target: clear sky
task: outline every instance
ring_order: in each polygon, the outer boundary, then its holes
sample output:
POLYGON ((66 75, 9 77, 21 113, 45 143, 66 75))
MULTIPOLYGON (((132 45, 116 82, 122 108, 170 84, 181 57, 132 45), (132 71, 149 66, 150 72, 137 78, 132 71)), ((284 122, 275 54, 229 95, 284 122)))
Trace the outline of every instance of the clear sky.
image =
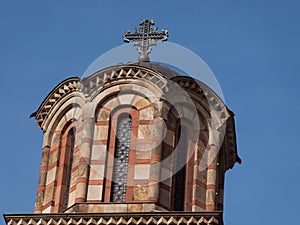
MULTIPOLYGON (((0 5, 0 91, 2 97, 0 115, 1 121, 0 138, 1 148, 0 167, 1 171, 0 200, 0 213, 29 213, 33 211, 38 178, 41 153, 42 132, 35 124, 34 119, 29 119, 29 115, 36 110, 48 93, 61 81, 72 76, 81 76, 92 61, 105 52, 122 44, 122 33, 128 29, 133 30, 141 19, 152 18, 158 27, 168 29, 170 34, 169 40, 184 46, 193 51, 205 60, 216 76, 221 86, 228 106, 235 114, 239 154, 243 161, 242 165, 237 165, 226 174, 224 221, 226 225, 297 224, 300 205, 300 171, 299 167, 300 153, 298 142, 300 138, 298 117, 300 113, 299 95, 300 77, 299 58, 300 42, 300 2, 296 0, 279 1, 275 0, 225 0, 145 1, 110 1, 90 0, 86 1, 30 0, 1 0, 0 5)), ((4 220, 0 218, 0 224, 4 224, 4 220)))

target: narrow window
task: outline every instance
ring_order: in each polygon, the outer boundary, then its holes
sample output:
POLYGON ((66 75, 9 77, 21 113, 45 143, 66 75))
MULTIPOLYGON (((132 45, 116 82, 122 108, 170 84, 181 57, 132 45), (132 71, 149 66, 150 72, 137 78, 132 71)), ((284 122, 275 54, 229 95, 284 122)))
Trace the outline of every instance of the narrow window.
POLYGON ((176 173, 174 177, 175 180, 173 184, 174 184, 174 191, 173 210, 176 211, 183 211, 184 209, 184 204, 185 198, 184 200, 185 192, 186 169, 187 149, 188 145, 187 144, 188 139, 187 136, 186 128, 184 127, 180 127, 178 131, 177 138, 177 147, 175 165, 175 171, 176 173))
POLYGON ((67 139, 66 150, 66 154, 68 154, 67 159, 67 164, 65 180, 65 189, 63 203, 63 210, 65 210, 67 208, 68 204, 69 194, 71 179, 72 166, 73 160, 74 148, 75 144, 75 140, 76 128, 74 127, 72 128, 71 128, 68 134, 67 139))
POLYGON ((112 179, 111 193, 110 202, 124 202, 126 198, 126 187, 128 171, 128 165, 130 146, 130 142, 131 130, 132 120, 129 114, 121 114, 118 119, 116 133, 116 138, 114 156, 113 170, 112 179))

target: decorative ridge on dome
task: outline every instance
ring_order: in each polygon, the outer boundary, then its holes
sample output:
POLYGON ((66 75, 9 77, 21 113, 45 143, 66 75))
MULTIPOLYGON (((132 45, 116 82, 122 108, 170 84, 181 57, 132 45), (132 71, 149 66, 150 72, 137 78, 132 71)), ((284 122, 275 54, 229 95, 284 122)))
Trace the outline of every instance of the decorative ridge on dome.
POLYGON ((162 76, 168 79, 179 76, 183 76, 170 68, 166 66, 164 66, 158 63, 148 62, 133 62, 135 63, 130 63, 126 65, 135 65, 145 67, 149 69, 153 70, 162 74, 162 76))
POLYGON ((130 31, 128 31, 124 32, 123 38, 124 42, 130 42, 131 40, 134 41, 134 46, 139 46, 138 51, 140 55, 139 54, 138 61, 141 62, 149 62, 150 60, 149 55, 151 51, 151 47, 150 46, 156 45, 157 40, 167 41, 169 35, 167 30, 162 29, 161 33, 158 32, 158 28, 152 27, 150 26, 154 25, 154 21, 152 20, 146 19, 141 21, 139 25, 142 26, 139 28, 135 28, 135 32, 134 33, 130 33, 130 31))

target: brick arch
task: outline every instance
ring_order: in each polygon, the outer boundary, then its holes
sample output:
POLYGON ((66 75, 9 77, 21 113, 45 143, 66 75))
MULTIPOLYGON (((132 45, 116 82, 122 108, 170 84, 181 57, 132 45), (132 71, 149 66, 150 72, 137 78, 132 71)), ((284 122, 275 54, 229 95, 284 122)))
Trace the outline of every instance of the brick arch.
POLYGON ((60 132, 63 128, 67 122, 73 119, 80 121, 82 117, 82 109, 84 105, 82 103, 78 104, 73 102, 70 98, 70 100, 66 102, 57 109, 52 111, 53 115, 51 115, 51 120, 48 124, 46 130, 44 131, 44 135, 43 146, 51 146, 53 141, 53 137, 52 136, 60 132))
POLYGON ((30 117, 35 117, 38 125, 45 131, 48 129, 48 125, 53 121, 52 117, 56 115, 60 108, 63 108, 72 98, 72 102, 76 102, 81 106, 84 101, 84 97, 80 90, 80 79, 77 77, 72 77, 63 81, 56 86, 48 95, 42 103, 36 112, 32 113, 30 117))
MULTIPOLYGON (((97 108, 95 118, 95 130, 100 132, 100 127, 97 126, 101 126, 102 132, 102 140, 108 140, 108 129, 109 121, 111 114, 118 110, 120 108, 124 108, 124 107, 136 109, 139 113, 139 119, 145 123, 155 118, 154 112, 154 108, 148 99, 144 98, 141 96, 133 94, 127 94, 119 96, 112 96, 101 103, 99 105, 97 108)), ((94 139, 98 140, 97 135, 94 135, 94 139)))
MULTIPOLYGON (((111 138, 110 129, 110 125, 113 116, 125 109, 136 111, 137 116, 133 116, 133 124, 136 120, 137 124, 134 128, 132 138, 134 142, 136 141, 138 149, 145 148, 149 148, 146 159, 142 159, 141 153, 137 152, 137 162, 138 166, 142 166, 147 161, 150 165, 150 161, 154 163, 158 161, 158 153, 151 153, 155 151, 146 140, 153 125, 153 124, 157 122, 157 118, 155 114, 155 110, 149 99, 135 93, 125 93, 121 95, 116 95, 106 96, 106 98, 101 100, 95 110, 95 124, 93 138, 93 142, 91 158, 91 165, 88 188, 87 199, 88 202, 104 201, 102 194, 104 190, 103 186, 105 174, 105 163, 107 155, 107 150, 109 150, 109 145, 111 138)), ((150 195, 147 200, 157 198, 154 193, 158 193, 153 191, 150 195)), ((158 180, 158 176, 154 176, 150 178, 152 179, 158 180)), ((132 193, 135 187, 132 187, 128 193, 132 193)), ((157 137, 153 136, 154 142, 157 141, 157 137)), ((156 135, 153 131, 151 135, 156 135)), ((149 168, 153 168, 151 164, 149 168)), ((132 182, 138 182, 137 180, 132 182)))
MULTIPOLYGON (((40 177, 38 186, 38 190, 35 209, 35 212, 57 212, 62 209, 56 207, 59 201, 56 196, 61 194, 57 188, 57 185, 59 185, 58 176, 59 178, 60 164, 61 152, 64 151, 63 147, 64 135, 70 128, 70 126, 77 126, 77 121, 81 119, 81 109, 77 104, 77 107, 73 107, 73 105, 69 105, 62 109, 55 116, 56 120, 53 122, 44 135, 42 158, 42 162, 40 168, 40 177)), ((76 179, 72 175, 72 184, 74 184, 76 179)), ((76 142, 76 147, 78 150, 78 145, 76 142)), ((72 172, 76 173, 75 171, 72 172)))
POLYGON ((116 137, 117 131, 116 131, 118 124, 119 119, 122 115, 126 114, 130 116, 132 125, 131 126, 130 150, 129 156, 128 167, 128 172, 126 196, 126 202, 132 201, 133 187, 134 180, 133 182, 134 171, 136 160, 136 150, 137 138, 139 122, 139 111, 134 108, 126 106, 122 106, 124 107, 119 107, 115 110, 112 111, 110 120, 110 124, 108 144, 108 151, 106 155, 106 165, 105 163, 106 171, 104 187, 105 189, 103 192, 103 196, 102 198, 104 202, 110 202, 111 191, 112 179, 112 175, 114 166, 113 163, 114 157, 114 153, 116 150, 116 137))
MULTIPOLYGON (((198 171, 198 165, 200 161, 202 152, 205 151, 208 140, 208 133, 209 127, 207 119, 209 116, 200 104, 195 101, 193 106, 196 110, 190 110, 191 105, 178 101, 175 106, 167 106, 168 110, 163 111, 163 114, 167 129, 166 136, 163 143, 162 158, 162 165, 164 174, 161 174, 161 179, 167 178, 168 174, 172 175, 174 168, 170 164, 170 160, 174 161, 175 157, 174 151, 176 147, 178 130, 180 124, 187 128, 189 138, 188 145, 187 157, 186 174, 190 176, 186 176, 185 187, 190 190, 185 192, 184 210, 194 211, 195 210, 206 210, 207 207, 206 202, 207 188, 206 186, 208 178, 208 171, 198 171), (195 122, 195 113, 196 113, 201 125, 199 128, 194 126, 195 122), (167 161, 167 163, 163 162, 167 161)), ((160 184, 160 203, 172 211, 173 203, 174 182, 172 177, 164 180, 160 184), (168 198, 162 197, 164 196, 168 196, 168 198)), ((173 161, 172 165, 174 165, 173 161)))
POLYGON ((118 107, 128 106, 136 109, 140 112, 141 112, 142 119, 153 119, 154 117, 154 108, 155 106, 147 99, 142 96, 134 94, 123 94, 125 95, 117 96, 113 96, 98 106, 98 110, 96 110, 96 115, 95 117, 96 121, 103 120, 108 120, 109 118, 109 114, 111 113, 118 107))
POLYGON ((165 93, 168 89, 167 84, 167 79, 160 73, 148 68, 136 65, 122 65, 111 67, 98 71, 92 75, 82 80, 82 90, 85 95, 89 97, 91 101, 105 89, 110 88, 114 86, 118 86, 122 84, 137 84, 143 86, 147 85, 148 89, 150 89, 155 92, 165 93))
MULTIPOLYGON (((192 123, 184 118, 180 118, 182 119, 177 119, 175 131, 175 138, 176 148, 178 147, 178 143, 180 138, 179 135, 184 129, 187 140, 186 146, 187 150, 185 154, 185 171, 184 190, 183 197, 184 195, 183 202, 183 207, 184 211, 192 211, 192 208, 195 203, 194 200, 194 196, 195 194, 193 186, 194 186, 194 175, 196 172, 194 166, 197 165, 195 156, 196 156, 195 148, 197 145, 197 141, 193 137, 196 131, 193 127, 193 123, 192 123)), ((175 198, 175 179, 172 180, 171 206, 173 207, 175 198)), ((176 167, 176 162, 178 157, 177 152, 178 154, 179 148, 173 155, 173 163, 176 167)), ((171 177, 175 178, 175 176, 171 177)))
POLYGON ((61 140, 59 146, 59 150, 57 166, 58 166, 56 174, 56 185, 55 196, 54 194, 55 199, 54 212, 61 212, 66 209, 64 205, 64 198, 66 194, 66 191, 68 191, 68 205, 71 205, 75 203, 74 199, 70 198, 70 196, 74 195, 76 183, 76 174, 77 170, 75 170, 77 164, 75 155, 78 150, 78 146, 74 143, 73 155, 71 156, 70 145, 69 134, 71 130, 75 128, 75 138, 76 136, 76 132, 78 129, 78 122, 74 119, 72 119, 67 122, 62 130, 61 135, 61 140), (67 176, 67 171, 70 163, 72 163, 71 173, 69 178, 65 176, 67 176), (67 190, 65 186, 69 181, 69 189, 67 190), (73 159, 71 162, 70 158, 72 157, 73 159))
MULTIPOLYGON (((120 85, 115 85, 103 90, 90 102, 88 102, 90 108, 86 112, 90 115, 84 115, 85 119, 87 117, 93 118, 94 122, 92 132, 92 140, 90 157, 91 163, 89 167, 89 174, 87 178, 87 189, 86 193, 82 192, 82 196, 86 195, 86 200, 90 202, 102 200, 101 194, 103 190, 104 164, 108 140, 109 120, 111 112, 118 106, 129 106, 137 108, 140 112, 140 119, 146 122, 155 117, 154 112, 158 110, 159 104, 157 105, 150 104, 150 100, 144 97, 144 93, 141 92, 141 86, 143 91, 146 88, 139 85, 134 85, 138 90, 129 90, 123 91, 121 95, 119 94, 124 84, 120 85)), ((139 142, 139 146, 148 145, 139 142)), ((148 125, 141 124, 141 129, 148 125)))

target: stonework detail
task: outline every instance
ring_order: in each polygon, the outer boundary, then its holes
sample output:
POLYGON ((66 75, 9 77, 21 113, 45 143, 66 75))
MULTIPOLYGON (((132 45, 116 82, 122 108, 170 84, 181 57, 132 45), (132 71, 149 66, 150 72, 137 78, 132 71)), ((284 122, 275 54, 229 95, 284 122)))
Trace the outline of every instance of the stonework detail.
POLYGON ((48 116, 51 110, 55 107, 58 102, 62 101, 63 98, 67 96, 72 97, 70 94, 80 90, 81 85, 80 83, 80 79, 76 77, 74 78, 70 78, 62 82, 54 89, 51 92, 43 102, 39 108, 38 111, 32 114, 31 117, 35 117, 36 119, 37 124, 42 127, 45 120, 48 116))
MULTIPOLYGON (((180 76, 176 73, 157 65, 139 64, 125 64, 111 67, 101 70, 86 78, 70 78, 62 82, 56 87, 50 93, 33 116, 44 133, 43 150, 40 171, 40 176, 35 208, 35 213, 52 213, 71 212, 81 203, 98 204, 86 206, 86 212, 96 209, 100 212, 114 212, 119 207, 129 210, 127 206, 112 204, 108 207, 105 203, 111 202, 111 194, 113 174, 114 154, 118 137, 116 122, 119 116, 125 113, 131 116, 132 120, 128 160, 128 175, 123 180, 127 182, 124 199, 125 203, 135 203, 130 206, 132 210, 140 208, 145 213, 143 204, 147 202, 159 205, 159 210, 173 210, 174 200, 174 187, 175 157, 174 153, 178 140, 178 123, 187 128, 190 137, 187 144, 186 177, 184 181, 185 190, 184 197, 184 211, 211 211, 223 209, 223 199, 224 173, 236 163, 239 159, 237 155, 233 114, 216 94, 204 84, 188 77, 180 76), (64 136, 70 126, 76 127, 74 153, 69 185, 68 201, 68 208, 63 210, 61 206, 61 197, 64 189, 62 179, 64 169, 68 163, 63 156, 66 146, 64 136), (219 147, 212 138, 214 135, 218 136, 220 131, 225 131, 224 141, 219 147), (175 86, 179 87, 189 95, 185 96, 173 91, 175 86), (208 164, 203 170, 199 169, 206 153, 208 164), (200 126, 195 126, 195 120, 199 116, 200 126), (218 155, 217 149, 222 149, 218 155)), ((197 224, 219 224, 203 217, 201 221, 197 219, 197 224)), ((181 223, 183 219, 168 219, 164 222, 154 219, 159 223, 181 223)), ((148 210, 157 210, 156 206, 150 206, 148 210)), ((191 224, 189 218, 182 223, 191 224)), ((88 225, 95 222, 89 222, 82 218, 88 225)), ((109 224, 110 219, 106 220, 105 224, 109 224)))
POLYGON ((48 216, 38 215, 16 216, 5 216, 6 221, 7 225, 39 225, 37 224, 45 225, 49 224, 66 225, 71 225, 69 224, 78 225, 130 225, 170 225, 174 224, 179 225, 223 225, 223 223, 220 212, 192 213, 162 213, 157 212, 155 213, 132 213, 122 214, 118 213, 112 214, 107 213, 105 214, 94 214, 90 213, 84 214, 66 214, 62 215, 62 214, 48 216))

